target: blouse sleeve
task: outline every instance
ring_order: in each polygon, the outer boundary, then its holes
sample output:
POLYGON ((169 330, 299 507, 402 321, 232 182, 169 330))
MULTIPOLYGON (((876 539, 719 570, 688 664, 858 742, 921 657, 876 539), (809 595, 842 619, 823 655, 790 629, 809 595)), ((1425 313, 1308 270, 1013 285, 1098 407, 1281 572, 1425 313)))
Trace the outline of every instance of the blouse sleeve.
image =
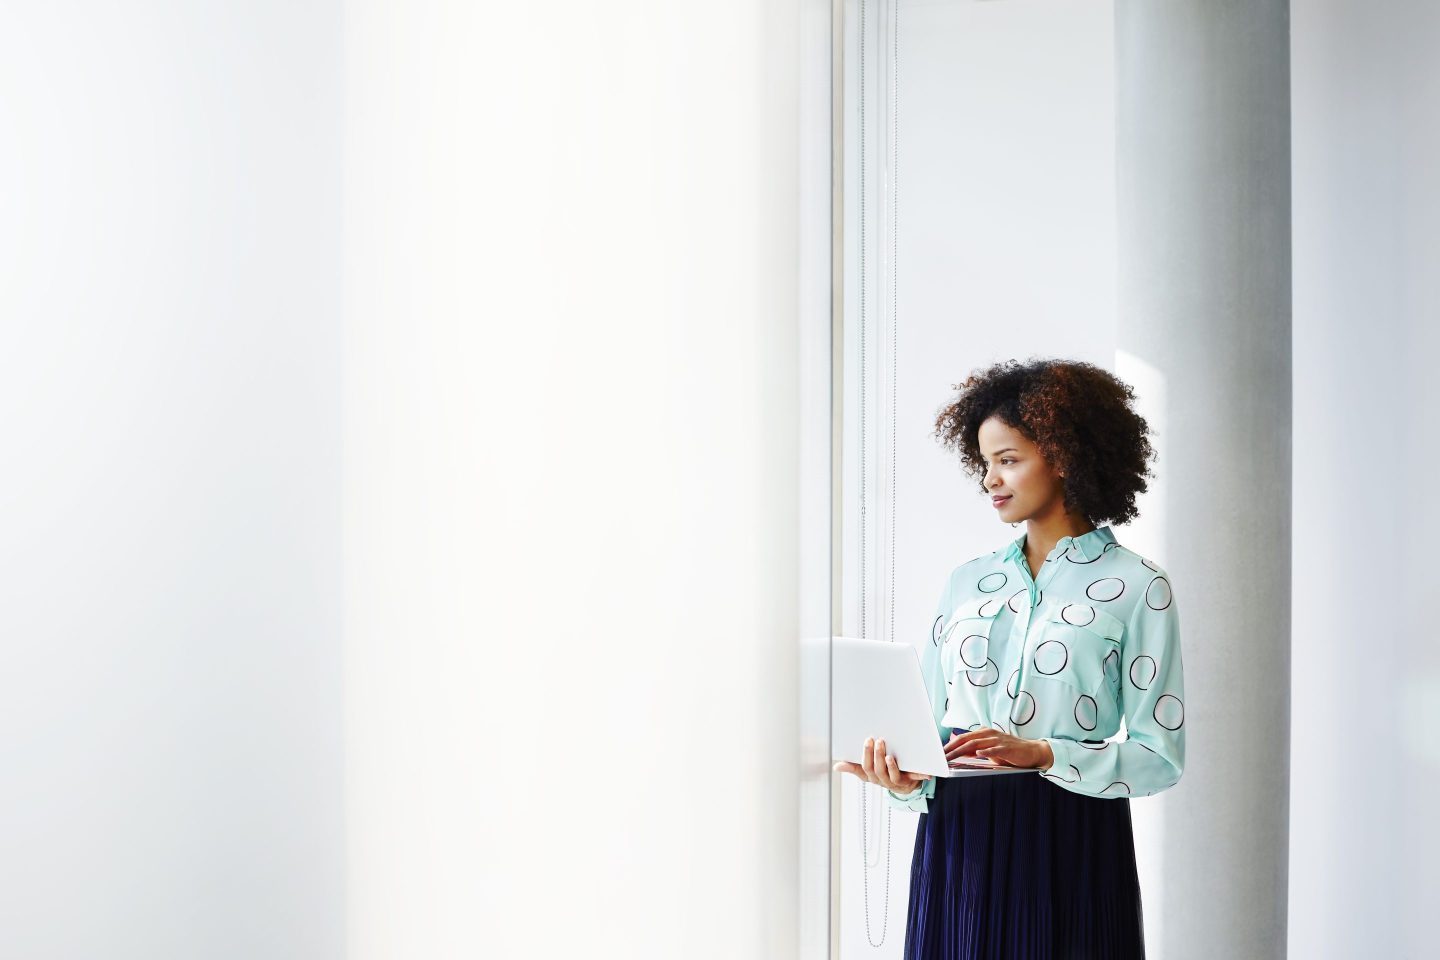
POLYGON ((1120 703, 1128 737, 1124 740, 1086 746, 1070 738, 1044 737, 1054 753, 1053 765, 1039 774, 1074 792, 1108 798, 1152 796, 1178 783, 1185 761, 1185 733, 1183 725, 1184 686, 1178 611, 1167 574, 1156 572, 1129 618, 1122 633, 1120 703))
MULTIPOLYGON (((951 613, 951 586, 954 576, 953 572, 946 582, 931 622, 930 636, 924 642, 920 659, 922 675, 936 725, 938 737, 943 744, 948 738, 948 731, 940 724, 946 709, 946 684, 940 668, 938 628, 951 613)), ((888 789, 884 790, 888 803, 897 808, 912 810, 919 813, 928 813, 928 800, 933 798, 937 782, 933 775, 907 794, 897 795, 888 789)))

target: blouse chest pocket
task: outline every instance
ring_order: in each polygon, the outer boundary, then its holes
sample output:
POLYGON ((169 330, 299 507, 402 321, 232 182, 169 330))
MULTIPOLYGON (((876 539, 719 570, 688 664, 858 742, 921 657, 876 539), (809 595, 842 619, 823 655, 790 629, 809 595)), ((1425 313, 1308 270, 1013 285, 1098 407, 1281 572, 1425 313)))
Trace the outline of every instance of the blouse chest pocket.
POLYGON ((942 653, 948 677, 964 672, 971 684, 985 686, 996 681, 999 675, 990 653, 991 637, 1000 612, 1005 608, 1006 599, 997 597, 978 597, 962 602, 953 610, 942 631, 943 642, 942 653))
POLYGON ((1123 622, 1102 609, 1083 603, 1069 603, 1055 606, 1043 620, 1030 655, 1032 669, 1039 675, 1063 682, 1089 695, 1096 694, 1104 681, 1107 668, 1118 669, 1123 622))

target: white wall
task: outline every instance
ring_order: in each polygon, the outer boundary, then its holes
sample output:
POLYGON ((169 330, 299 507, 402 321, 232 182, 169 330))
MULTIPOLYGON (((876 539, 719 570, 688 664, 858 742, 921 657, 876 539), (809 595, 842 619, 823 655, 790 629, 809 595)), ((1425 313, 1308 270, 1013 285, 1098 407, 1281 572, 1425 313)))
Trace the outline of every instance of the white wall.
MULTIPOLYGON (((0 954, 28 958, 353 957, 514 955, 785 956, 797 945, 798 373, 799 5, 683 9, 667 3, 514 7, 359 2, 345 6, 59 4, 10 13, 0 43, 6 149, 0 153, 0 314, 5 318, 3 595, 0 954)), ((806 310, 824 317, 825 276, 814 269, 806 310)), ((824 145, 805 156, 825 176, 824 145)))
POLYGON ((656 2, 512 4, 481 9, 453 0, 399 4, 361 1, 346 8, 345 656, 349 927, 352 957, 793 957, 796 947, 798 456, 798 3, 751 2, 716 8, 656 2))
POLYGON ((0 956, 31 959, 340 958, 343 944, 339 648, 338 3, 69 3, 9 5, 0 37, 0 401, 0 514, 0 852, 0 956))
POLYGON ((1440 652, 1428 602, 1440 510, 1430 488, 1440 468, 1434 412, 1440 405, 1434 358, 1440 350, 1440 278, 1434 267, 1440 256, 1440 126, 1440 73, 1433 54, 1440 42, 1440 9, 1428 2, 1318 0, 1292 4, 1294 335, 1295 340, 1294 549, 1290 915, 1290 955, 1321 960, 1359 956, 1416 957, 1434 954, 1434 910, 1440 883, 1440 825, 1432 814, 1440 782, 1440 652))

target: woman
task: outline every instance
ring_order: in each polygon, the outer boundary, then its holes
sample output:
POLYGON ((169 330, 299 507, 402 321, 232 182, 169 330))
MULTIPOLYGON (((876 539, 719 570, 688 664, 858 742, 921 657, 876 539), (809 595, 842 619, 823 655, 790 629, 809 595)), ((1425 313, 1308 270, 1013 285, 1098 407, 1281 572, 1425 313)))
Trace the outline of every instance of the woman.
POLYGON ((839 763, 836 768, 885 787, 891 804, 920 812, 912 864, 904 958, 910 960, 1069 958, 1120 959, 1144 957, 1142 914, 1128 800, 1158 793, 1178 783, 1184 767, 1183 681, 1178 612, 1165 570, 1118 543, 1109 526, 1133 520, 1153 453, 1146 421, 1132 409, 1133 390, 1108 372, 1084 362, 1011 360, 971 375, 936 421, 936 434, 982 484, 1001 520, 1026 527, 1019 539, 958 566, 947 581, 922 658, 923 674, 947 757, 977 756, 1039 772, 942 778, 902 771, 881 740, 866 740, 861 764, 839 763))

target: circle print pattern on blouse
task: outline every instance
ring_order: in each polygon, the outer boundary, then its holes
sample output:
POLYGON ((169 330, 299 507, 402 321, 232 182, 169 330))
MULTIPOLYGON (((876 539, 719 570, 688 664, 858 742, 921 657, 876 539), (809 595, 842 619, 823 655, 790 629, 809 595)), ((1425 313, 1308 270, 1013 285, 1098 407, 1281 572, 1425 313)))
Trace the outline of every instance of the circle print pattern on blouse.
POLYGON ((1082 741, 1080 744, 1083 748, 1093 750, 1105 750, 1110 744, 1106 742, 1095 744, 1087 743, 1082 741))
POLYGON ((1121 789, 1113 791, 1118 795, 1122 794, 1127 795, 1131 793, 1129 785, 1122 781, 1115 781, 1106 786, 1101 792, 1102 794, 1110 792, 1113 788, 1118 787, 1121 789))
POLYGON ((1095 620, 1095 612, 1094 608, 1084 604, 1067 604, 1061 611, 1061 616, 1064 621, 1072 625, 1082 627, 1087 626, 1095 620))
POLYGON ((1007 603, 1012 612, 1018 614, 1028 606, 1028 591, 1023 589, 1011 595, 1007 603))
POLYGON ((940 640, 942 628, 946 618, 944 614, 938 616, 932 628, 932 644, 938 646, 940 640))
POLYGON ((979 669, 985 666, 988 643, 988 638, 984 635, 972 634, 967 636, 961 641, 959 649, 961 659, 966 667, 970 669, 979 669))
POLYGON ((1080 727, 1088 731, 1095 729, 1098 721, 1098 706, 1096 701, 1088 695, 1083 695, 1077 700, 1074 711, 1075 720, 1080 727))
POLYGON ((1167 609, 1170 605, 1172 600, 1170 584, 1164 576, 1156 576, 1147 587, 1145 595, 1147 606, 1156 611, 1167 609))
POLYGON ((1142 557, 1141 560, 1142 565, 1159 574, 1160 570, 1159 567, 1148 559, 1142 557))
POLYGON ((977 589, 983 593, 992 593, 1002 588, 1009 579, 1005 573, 996 571, 980 579, 977 584, 977 589))
POLYGON ((993 660, 987 659, 981 670, 967 671, 966 676, 968 681, 974 686, 983 687, 991 685, 998 681, 999 674, 998 667, 993 660))
POLYGON ((1090 599, 1103 602, 1112 601, 1118 598, 1123 594, 1125 586, 1123 579, 1116 577, 1109 577, 1092 582, 1086 589, 1086 596, 1090 599))
POLYGON ((1010 715, 1011 720, 1018 725, 1027 724, 1036 714, 1036 702, 1030 693, 1022 691, 1018 694, 1010 715))
POLYGON ((1073 545, 1066 550, 1065 557, 1069 562, 1083 565, 1093 563, 1104 558, 1111 551, 1117 549, 1119 545, 1117 541, 1111 541, 1106 543, 1100 554, 1093 558, 1088 560, 1082 559, 1077 559, 1077 551, 1074 550, 1073 545))
POLYGON ((1005 601, 998 597, 992 597, 981 604, 977 611, 978 615, 987 619, 998 615, 1000 609, 1005 605, 1005 601))
POLYGON ((1019 670, 1017 667, 1012 673, 1007 685, 1007 695, 1013 700, 1016 696, 1018 692, 1018 676, 1019 670))
POLYGON ((1106 656, 1102 662, 1102 669, 1108 679, 1114 679, 1118 677, 1119 663, 1119 654, 1117 650, 1111 650, 1106 656))
POLYGON ((1153 713, 1156 722, 1168 730, 1178 730, 1183 724, 1183 703, 1174 695, 1164 694, 1157 700, 1153 713))
POLYGON ((1046 675, 1053 675, 1061 671, 1068 662, 1068 650, 1063 643, 1057 640, 1049 640, 1042 643, 1037 647, 1033 658, 1035 669, 1040 673, 1046 675))
POLYGON ((1130 680, 1137 689, 1147 690, 1157 674, 1157 669, 1154 659, 1147 655, 1140 655, 1133 660, 1130 670, 1130 680))

